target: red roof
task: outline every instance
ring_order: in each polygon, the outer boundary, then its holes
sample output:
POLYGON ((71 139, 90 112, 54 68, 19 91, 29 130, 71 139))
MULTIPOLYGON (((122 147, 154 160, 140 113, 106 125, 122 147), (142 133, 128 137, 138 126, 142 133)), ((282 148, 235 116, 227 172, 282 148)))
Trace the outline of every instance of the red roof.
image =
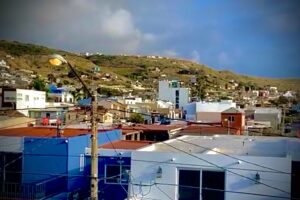
MULTIPOLYGON (((21 137, 25 136, 32 137, 55 137, 57 134, 57 129, 54 127, 24 127, 22 128, 0 129, 0 136, 12 136, 21 137)), ((91 133, 91 130, 89 129, 67 128, 63 129, 63 137, 72 137, 84 134, 88 134, 91 133)), ((106 130, 100 130, 100 129, 97 131, 108 131, 106 130)))
POLYGON ((122 129, 122 135, 126 135, 139 133, 139 130, 126 130, 122 129))
POLYGON ((154 142, 148 141, 138 141, 124 140, 120 140, 111 143, 107 143, 100 146, 99 147, 107 149, 131 149, 133 150, 147 146, 153 143, 154 142))
POLYGON ((132 130, 149 131, 169 131, 180 128, 182 128, 186 125, 157 125, 153 124, 153 125, 136 124, 135 126, 124 126, 123 125, 122 130, 132 130))
MULTIPOLYGON (((179 134, 182 135, 207 135, 222 134, 226 134, 228 133, 228 129, 225 127, 218 126, 206 125, 191 125, 182 130, 183 131, 179 134)), ((230 132, 231 134, 235 134, 239 131, 231 129, 230 132)))

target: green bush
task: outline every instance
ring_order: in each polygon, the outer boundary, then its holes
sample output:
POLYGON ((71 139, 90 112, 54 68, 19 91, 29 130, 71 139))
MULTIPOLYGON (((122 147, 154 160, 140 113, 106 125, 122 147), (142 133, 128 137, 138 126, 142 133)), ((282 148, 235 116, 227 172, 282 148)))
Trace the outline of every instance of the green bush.
POLYGON ((129 122, 136 123, 143 123, 144 121, 144 119, 142 115, 138 113, 135 113, 131 114, 131 115, 128 120, 129 122))

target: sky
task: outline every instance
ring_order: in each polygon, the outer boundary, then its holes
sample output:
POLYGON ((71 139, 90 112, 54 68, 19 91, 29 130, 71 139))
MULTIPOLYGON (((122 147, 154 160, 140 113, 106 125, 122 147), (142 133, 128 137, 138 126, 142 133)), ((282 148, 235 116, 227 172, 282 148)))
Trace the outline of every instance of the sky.
POLYGON ((295 77, 300 79, 300 1, 296 0, 185 0, 153 0, 149 1, 135 0, 24 0, 0 0, 0 39, 14 40, 22 42, 39 44, 55 48, 76 52, 100 52, 106 54, 155 55, 182 58, 201 63, 218 70, 229 70, 241 74, 265 77, 280 78, 295 77))

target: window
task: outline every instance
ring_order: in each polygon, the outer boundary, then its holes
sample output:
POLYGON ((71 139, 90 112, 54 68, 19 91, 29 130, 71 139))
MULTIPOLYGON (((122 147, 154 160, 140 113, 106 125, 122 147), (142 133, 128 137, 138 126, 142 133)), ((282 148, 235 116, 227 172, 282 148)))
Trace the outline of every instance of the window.
POLYGON ((115 184, 119 184, 124 183, 122 184, 127 184, 129 179, 129 175, 128 173, 130 169, 130 167, 129 166, 115 165, 106 165, 105 172, 105 183, 115 184))
POLYGON ((176 90, 175 93, 175 108, 178 109, 179 107, 179 90, 176 90))
POLYGON ((200 171, 196 170, 197 171, 191 170, 180 170, 179 173, 179 200, 196 200, 200 198, 200 171))
POLYGON ((85 159, 84 154, 80 154, 80 161, 79 170, 80 172, 84 171, 85 159))
POLYGON ((29 95, 25 95, 25 101, 29 101, 29 95))
POLYGON ((228 120, 231 122, 234 122, 235 121, 235 117, 233 116, 228 116, 228 120))
POLYGON ((181 200, 204 200, 209 199, 220 200, 224 200, 225 178, 225 173, 222 171, 195 170, 194 170, 179 170, 178 199, 181 200))

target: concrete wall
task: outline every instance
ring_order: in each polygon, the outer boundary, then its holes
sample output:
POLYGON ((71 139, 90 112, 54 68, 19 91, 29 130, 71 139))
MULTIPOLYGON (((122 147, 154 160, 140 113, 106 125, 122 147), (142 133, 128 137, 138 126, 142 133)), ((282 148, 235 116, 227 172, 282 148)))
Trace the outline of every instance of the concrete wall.
MULTIPOLYGON (((44 91, 26 90, 21 89, 17 89, 16 92, 16 109, 33 108, 45 108, 46 106, 46 94, 44 91)), ((28 116, 28 110, 20 110, 18 111, 24 114, 24 115, 28 116)))
POLYGON ((12 137, 0 136, 0 152, 11 152, 18 153, 23 152, 23 138, 21 137, 12 137))
MULTIPOLYGON (((200 159, 181 153, 147 152, 136 151, 132 153, 131 171, 132 177, 132 189, 130 195, 141 197, 140 193, 137 191, 142 191, 147 194, 144 198, 148 198, 166 200, 178 198, 178 169, 193 169, 199 170, 203 169, 210 170, 225 170, 225 190, 230 191, 279 196, 285 197, 289 197, 289 194, 270 188, 262 184, 257 184, 254 182, 238 175, 231 173, 232 172, 254 179, 256 173, 259 172, 262 183, 278 188, 285 191, 290 192, 290 188, 291 178, 290 174, 275 173, 269 172, 262 172, 263 168, 243 162, 239 165, 235 159, 220 155, 192 154, 200 159), (162 170, 162 178, 157 178, 156 176, 159 166, 162 170), (208 161, 223 168, 221 169, 208 163, 208 161), (159 189, 153 185, 155 182, 159 189), (170 161, 173 157, 174 161, 170 161), (160 188, 164 193, 159 190, 160 188)), ((254 162, 261 165, 277 169, 278 170, 290 173, 291 169, 291 161, 289 158, 281 157, 261 157, 239 156, 238 159, 243 159, 254 162)), ((225 192, 225 200, 236 200, 240 199, 253 200, 262 200, 271 199, 273 198, 253 195, 225 192)))
POLYGON ((271 127, 275 130, 277 130, 281 122, 281 116, 277 115, 279 114, 273 113, 254 113, 254 120, 257 121, 269 122, 271 123, 271 127))
POLYGON ((197 112, 196 115, 196 121, 211 122, 221 122, 221 113, 219 112, 197 112))
POLYGON ((167 81, 159 81, 159 87, 158 98, 161 100, 169 101, 173 103, 175 106, 176 98, 176 90, 180 91, 179 92, 179 109, 180 109, 188 104, 189 100, 189 89, 187 88, 170 88, 169 86, 169 82, 167 81))
POLYGON ((35 119, 31 118, 23 117, 15 117, 17 118, 0 119, 1 120, 0 127, 2 129, 8 128, 12 128, 27 127, 29 123, 33 123, 33 124, 35 123, 35 119))

